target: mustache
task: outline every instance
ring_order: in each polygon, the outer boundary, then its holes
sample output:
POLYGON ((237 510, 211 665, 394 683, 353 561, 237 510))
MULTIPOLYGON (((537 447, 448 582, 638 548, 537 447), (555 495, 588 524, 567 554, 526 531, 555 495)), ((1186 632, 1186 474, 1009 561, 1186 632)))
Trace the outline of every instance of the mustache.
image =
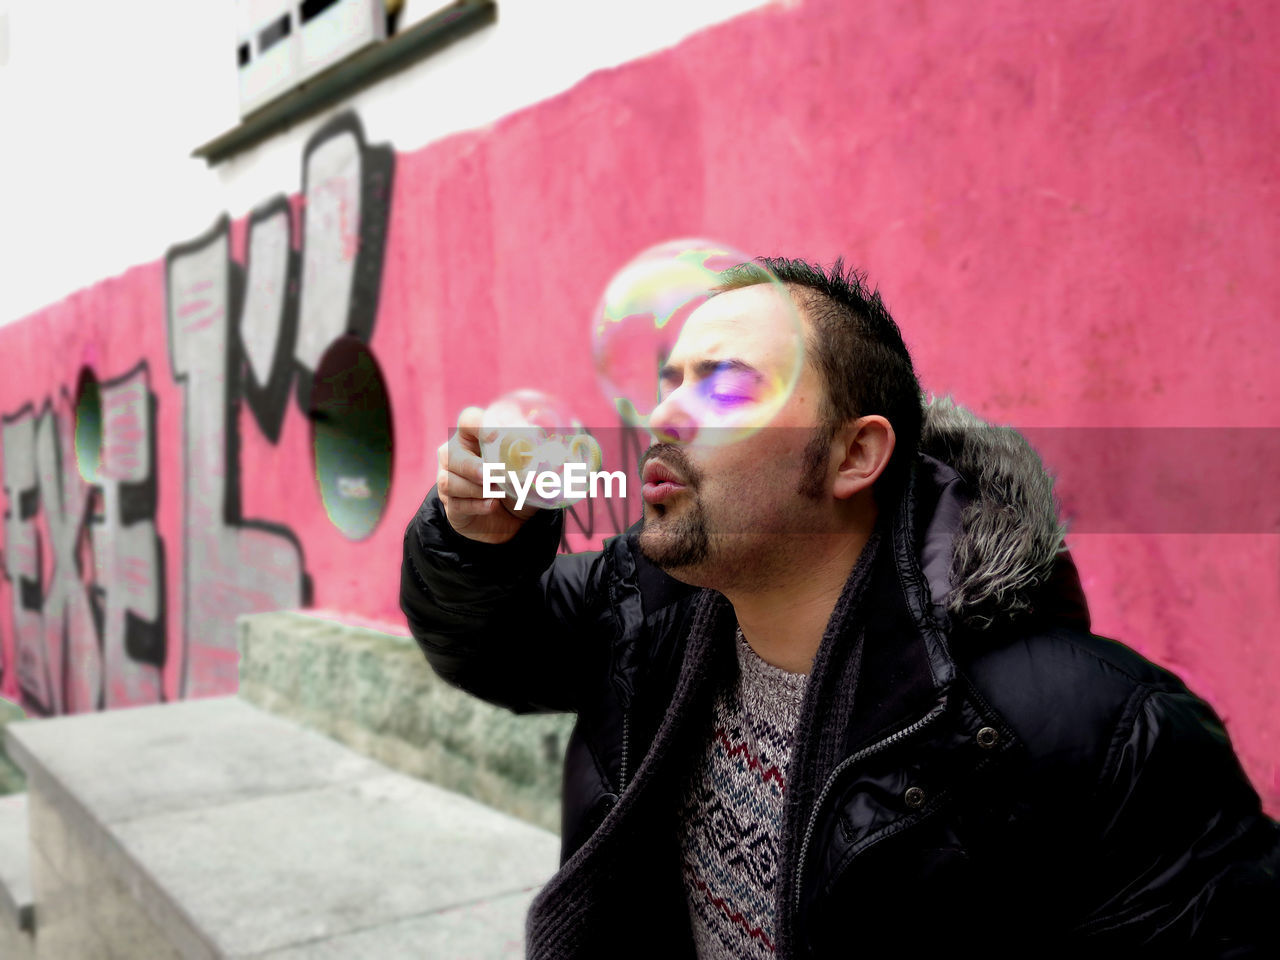
POLYGON ((652 445, 641 455, 637 467, 637 473, 641 474, 647 461, 656 458, 678 473, 689 487, 695 490, 699 487, 702 475, 690 461, 680 444, 668 443, 657 443, 652 445))

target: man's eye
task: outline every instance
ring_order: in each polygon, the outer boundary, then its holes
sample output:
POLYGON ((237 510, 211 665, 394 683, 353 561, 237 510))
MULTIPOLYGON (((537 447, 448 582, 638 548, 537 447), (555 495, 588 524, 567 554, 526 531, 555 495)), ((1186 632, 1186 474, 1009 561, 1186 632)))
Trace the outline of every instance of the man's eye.
POLYGON ((752 398, 739 394, 726 393, 717 391, 711 394, 711 399, 715 402, 722 405, 735 405, 747 402, 752 398))

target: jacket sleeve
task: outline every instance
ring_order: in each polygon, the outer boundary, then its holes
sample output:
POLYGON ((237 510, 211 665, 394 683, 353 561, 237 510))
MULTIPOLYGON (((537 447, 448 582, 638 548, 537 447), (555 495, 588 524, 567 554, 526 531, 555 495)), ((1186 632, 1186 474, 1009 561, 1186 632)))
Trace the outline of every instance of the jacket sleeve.
POLYGON ((590 678, 607 668, 611 620, 605 580, 605 559, 600 552, 556 556, 563 523, 562 511, 542 511, 529 520, 508 544, 486 544, 473 541, 452 530, 434 487, 405 531, 401 581, 401 606, 412 633, 435 671, 446 681, 484 699, 518 712, 577 711, 590 678))
POLYGON ((1261 812, 1258 797, 1239 764, 1220 719, 1206 702, 1184 690, 1150 690, 1136 697, 1115 731, 1099 786, 1099 806, 1102 816, 1097 887, 1088 893, 1095 906, 1076 933, 1098 949, 1120 948, 1129 957, 1280 957, 1280 827, 1261 812))

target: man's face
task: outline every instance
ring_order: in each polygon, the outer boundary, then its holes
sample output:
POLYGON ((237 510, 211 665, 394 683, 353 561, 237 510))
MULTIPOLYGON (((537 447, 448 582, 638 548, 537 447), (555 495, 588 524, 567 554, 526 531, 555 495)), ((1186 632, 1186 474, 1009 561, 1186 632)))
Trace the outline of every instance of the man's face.
POLYGON ((812 528, 823 501, 829 450, 818 431, 824 389, 817 371, 803 356, 803 342, 788 295, 768 284, 719 293, 689 317, 661 375, 660 400, 649 421, 655 442, 642 459, 644 518, 639 547, 652 561, 685 582, 720 588, 742 584, 766 574, 779 552, 780 536, 812 528), (779 386, 794 382, 794 390, 778 394, 779 386))

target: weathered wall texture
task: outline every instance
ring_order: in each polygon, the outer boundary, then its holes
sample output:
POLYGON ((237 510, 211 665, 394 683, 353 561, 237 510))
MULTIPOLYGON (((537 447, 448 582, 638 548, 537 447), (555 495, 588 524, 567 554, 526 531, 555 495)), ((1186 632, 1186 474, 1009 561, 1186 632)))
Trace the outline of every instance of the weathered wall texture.
MULTIPOLYGON (((848 258, 868 270, 902 324, 928 390, 954 396, 988 418, 1037 429, 1077 522, 1070 539, 1092 601, 1096 628, 1175 668, 1219 709, 1272 814, 1280 812, 1280 717, 1271 695, 1280 674, 1280 538, 1265 495, 1276 489, 1278 234, 1276 159, 1280 14, 1260 3, 994 4, 977 15, 966 4, 816 1, 768 8, 713 28, 662 54, 597 74, 558 98, 409 155, 367 143, 350 119, 322 130, 303 153, 303 196, 266 198, 255 215, 176 242, 165 258, 105 281, 0 332, 5 577, 0 586, 0 691, 38 712, 65 712, 224 692, 236 687, 235 615, 311 604, 350 617, 395 624, 401 530, 434 477, 434 453, 461 407, 520 385, 552 390, 571 401, 588 424, 613 422, 588 365, 587 318, 608 277, 643 246, 682 235, 710 235, 756 253, 848 258), (320 354, 343 331, 368 343, 387 378, 395 433, 394 475, 384 520, 365 541, 349 542, 327 521, 313 472, 306 402, 320 354), (102 382, 105 456, 95 484, 81 480, 71 454, 72 400, 83 367, 102 382), (1102 427, 1138 428, 1160 448, 1138 472, 1102 427), (1167 505, 1134 521, 1107 493, 1116 487, 1167 505)), ((596 516, 591 541, 625 519, 596 516)), ((75 231, 75 210, 56 212, 75 231)))

